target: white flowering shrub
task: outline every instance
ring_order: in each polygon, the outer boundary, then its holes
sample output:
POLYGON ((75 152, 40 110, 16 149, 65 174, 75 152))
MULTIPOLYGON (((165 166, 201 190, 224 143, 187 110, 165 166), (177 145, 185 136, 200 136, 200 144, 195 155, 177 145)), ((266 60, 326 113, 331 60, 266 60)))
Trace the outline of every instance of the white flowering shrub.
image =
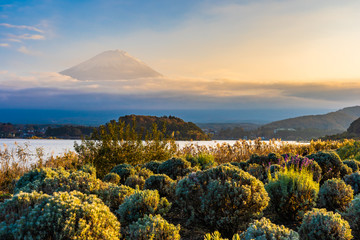
POLYGON ((102 201, 94 195, 87 195, 77 191, 69 192, 55 192, 52 196, 35 192, 29 193, 20 192, 11 199, 1 204, 0 205, 0 239, 74 239, 87 239, 91 240, 100 239, 107 239, 115 240, 120 238, 120 224, 116 217, 102 201))
POLYGON ((248 227, 246 231, 241 234, 240 237, 243 240, 295 240, 299 240, 299 236, 297 232, 294 231, 283 226, 283 225, 279 226, 275 224, 273 224, 270 220, 266 218, 262 218, 260 221, 256 220, 248 227))
POLYGON ((125 198, 124 202, 120 206, 116 212, 118 215, 121 223, 127 226, 133 222, 138 220, 138 219, 143 217, 147 214, 163 214, 167 213, 170 209, 171 205, 166 198, 161 198, 156 190, 147 190, 141 191, 137 190, 135 193, 125 198))
POLYGON ((136 240, 144 240, 148 239, 159 240, 180 240, 180 235, 179 233, 180 229, 180 225, 175 226, 175 225, 169 223, 159 215, 154 216, 150 214, 151 215, 146 215, 130 225, 129 228, 129 234, 127 239, 136 240))

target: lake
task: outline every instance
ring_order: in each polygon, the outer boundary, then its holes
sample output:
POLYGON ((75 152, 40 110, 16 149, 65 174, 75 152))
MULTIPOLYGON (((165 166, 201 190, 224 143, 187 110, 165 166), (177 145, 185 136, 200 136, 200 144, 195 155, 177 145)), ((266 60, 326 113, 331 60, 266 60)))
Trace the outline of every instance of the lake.
MULTIPOLYGON (((45 159, 51 156, 55 156, 60 155, 67 151, 74 151, 74 143, 76 142, 80 144, 82 140, 69 140, 47 139, 0 139, 0 149, 2 150, 6 147, 9 149, 14 149, 18 145, 23 146, 27 146, 28 152, 35 156, 37 148, 42 148, 44 155, 45 159)), ((226 143, 232 145, 237 141, 233 140, 215 140, 211 141, 175 141, 181 149, 182 148, 190 144, 196 144, 202 146, 214 146, 219 143, 219 144, 226 143)), ((303 143, 289 141, 289 143, 294 143, 301 144, 303 143)))

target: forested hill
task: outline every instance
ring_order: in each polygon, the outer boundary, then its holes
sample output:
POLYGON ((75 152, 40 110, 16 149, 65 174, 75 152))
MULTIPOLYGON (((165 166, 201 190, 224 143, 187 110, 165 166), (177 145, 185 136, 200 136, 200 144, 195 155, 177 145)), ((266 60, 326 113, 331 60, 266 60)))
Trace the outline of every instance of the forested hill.
POLYGON ((342 109, 337 111, 319 115, 311 115, 292 118, 274 122, 268 124, 263 126, 263 128, 274 129, 283 128, 306 129, 313 129, 332 130, 345 131, 350 125, 353 121, 360 117, 360 106, 353 106, 355 107, 350 107, 342 109))
POLYGON ((173 136, 177 140, 210 140, 209 136, 202 131, 198 126, 191 122, 186 122, 179 118, 172 116, 168 116, 158 117, 154 116, 134 115, 126 115, 118 119, 126 124, 132 124, 135 120, 136 131, 139 132, 144 130, 150 130, 155 122, 159 130, 162 130, 165 123, 166 132, 164 133, 168 136, 173 136))

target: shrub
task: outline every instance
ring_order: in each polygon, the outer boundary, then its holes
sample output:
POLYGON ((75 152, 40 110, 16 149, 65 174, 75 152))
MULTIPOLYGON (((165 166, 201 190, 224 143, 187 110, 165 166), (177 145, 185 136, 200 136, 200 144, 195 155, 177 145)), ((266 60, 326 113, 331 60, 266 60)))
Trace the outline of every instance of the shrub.
POLYGON ((163 162, 157 161, 152 161, 145 163, 143 166, 143 167, 148 169, 152 171, 152 172, 156 174, 157 172, 158 174, 158 168, 161 164, 163 162))
POLYGON ((32 184, 36 182, 42 181, 46 178, 52 178, 57 177, 60 175, 70 176, 70 173, 66 171, 62 168, 38 168, 30 171, 24 174, 17 182, 15 187, 15 191, 16 193, 17 189, 21 189, 29 184, 32 184))
MULTIPOLYGON (((26 185, 20 188, 15 187, 15 193, 22 191, 25 192, 40 191, 44 193, 51 194, 55 192, 64 191, 70 192, 76 190, 88 194, 101 187, 104 183, 96 178, 92 175, 86 172, 80 171, 76 171, 70 173, 61 168, 59 169, 50 169, 44 168, 39 171, 41 177, 36 177, 34 181, 28 181, 26 185), (41 176, 44 176, 40 173, 45 173, 43 172, 47 173, 45 178, 41 176)), ((21 179, 24 177, 24 179, 28 179, 27 173, 18 181, 24 183, 27 181, 21 179)), ((33 173, 28 173, 31 175, 33 173)))
POLYGON ((360 162, 354 159, 351 159, 343 161, 343 164, 347 165, 349 167, 354 171, 352 172, 355 172, 359 170, 360 170, 360 162))
POLYGON ((145 182, 144 178, 140 176, 136 175, 131 175, 133 176, 130 176, 126 179, 125 184, 125 185, 135 189, 136 188, 140 189, 141 190, 143 189, 145 182))
POLYGON ((325 208, 329 211, 333 211, 338 210, 344 211, 345 209, 352 200, 353 198, 353 191, 351 187, 352 186, 347 185, 343 180, 337 179, 332 179, 325 181, 323 185, 321 186, 319 191, 318 198, 317 207, 321 208, 325 208))
MULTIPOLYGON (((269 160, 268 156, 264 155, 252 154, 254 155, 251 155, 250 159, 246 161, 250 164, 268 165, 269 161, 269 160)), ((273 163, 277 163, 279 162, 275 162, 273 163)))
POLYGON ((29 193, 19 193, 9 200, 0 205, 0 235, 1 239, 120 239, 120 225, 115 216, 110 211, 108 207, 103 204, 103 202, 94 195, 86 195, 76 191, 70 193, 66 192, 55 193, 52 196, 45 194, 35 192, 29 193))
POLYGON ((279 226, 275 224, 272 223, 269 219, 263 218, 260 220, 255 220, 240 236, 241 239, 244 240, 260 239, 265 240, 281 239, 282 240, 299 240, 299 236, 298 233, 290 229, 284 227, 283 225, 279 226))
POLYGON ((161 197, 165 197, 170 200, 174 199, 175 195, 176 181, 173 180, 168 176, 164 174, 157 174, 150 176, 145 182, 144 189, 154 190, 158 190, 158 192, 161 197))
POLYGON ((340 177, 342 178, 353 173, 352 167, 351 169, 349 166, 348 166, 344 164, 342 164, 340 171, 340 177))
POLYGON ((175 226, 169 223, 159 215, 154 216, 150 214, 151 215, 146 215, 130 225, 129 228, 129 239, 140 240, 152 239, 157 240, 180 240, 180 235, 179 233, 180 229, 180 225, 175 226))
POLYGON ((324 209, 316 209, 316 208, 311 211, 307 212, 304 216, 303 220, 298 232, 302 240, 326 239, 329 240, 349 240, 353 238, 351 234, 351 230, 348 222, 342 219, 339 213, 328 212, 324 209))
POLYGON ((313 174, 313 180, 317 182, 318 182, 321 180, 322 174, 322 170, 318 163, 317 162, 306 157, 302 157, 297 155, 296 156, 292 156, 288 158, 286 158, 286 166, 288 167, 292 167, 300 171, 303 169, 305 169, 312 172, 313 174))
POLYGON ((81 171, 88 173, 93 177, 96 178, 96 168, 93 166, 89 164, 86 164, 84 165, 78 170, 81 171))
POLYGON ((130 187, 123 185, 119 185, 119 186, 111 184, 106 184, 100 188, 92 192, 95 194, 109 207, 112 212, 115 212, 124 201, 126 197, 131 195, 136 191, 130 187))
POLYGON ((333 178, 339 178, 340 176, 340 172, 342 164, 342 162, 339 156, 336 152, 332 151, 325 152, 322 151, 306 156, 310 159, 312 159, 318 163, 322 170, 322 176, 321 183, 322 183, 327 180, 333 178))
MULTIPOLYGON (((39 178, 32 182, 28 182, 28 184, 21 188, 14 190, 17 192, 23 191, 24 192, 40 191, 44 193, 51 194, 55 192, 64 191, 70 192, 76 190, 88 194, 96 194, 99 198, 103 200, 106 205, 109 206, 112 211, 116 210, 123 201, 126 196, 131 194, 135 191, 131 188, 126 186, 117 186, 110 183, 106 183, 96 178, 88 173, 81 171, 72 172, 70 173, 62 169, 55 170, 45 168, 40 171, 36 170, 36 172, 57 173, 55 174, 49 174, 44 178, 39 178)), ((28 177, 26 173, 23 177, 26 179, 30 178, 28 177)), ((20 179, 19 182, 27 182, 24 180, 20 179)), ((29 172, 30 176, 34 173, 29 172)))
POLYGON ((216 165, 214 158, 214 156, 209 154, 205 154, 201 153, 200 155, 194 156, 188 155, 186 158, 186 160, 190 162, 192 167, 198 167, 202 170, 205 170, 212 167, 216 165))
POLYGON ((286 168, 283 170, 275 173, 275 177, 270 177, 269 183, 265 185, 266 191, 268 192, 270 199, 270 204, 269 209, 281 218, 289 220, 299 220, 304 212, 315 206, 315 203, 319 189, 319 183, 313 181, 313 176, 311 172, 304 170, 299 171, 292 168, 286 168))
POLYGON ((249 163, 247 162, 231 162, 230 164, 237 167, 242 170, 247 171, 247 169, 249 165, 249 163))
POLYGON ((351 186, 354 192, 354 195, 356 195, 360 193, 360 172, 356 172, 354 173, 353 173, 344 177, 344 179, 345 183, 351 186))
POLYGON ((179 177, 183 177, 185 176, 192 171, 192 170, 190 162, 186 161, 185 159, 179 158, 172 158, 162 163, 158 168, 158 173, 167 175, 174 180, 175 180, 179 177))
MULTIPOLYGON (((226 238, 222 238, 220 233, 217 231, 216 231, 212 233, 208 233, 204 236, 204 240, 229 240, 226 238)), ((238 234, 234 234, 236 235, 233 235, 232 240, 240 240, 240 238, 238 234)))
POLYGON ((207 170, 189 174, 188 176, 178 182, 176 189, 176 195, 179 205, 182 209, 189 219, 188 223, 202 224, 212 229, 216 229, 226 235, 233 234, 245 223, 253 216, 260 213, 267 205, 269 199, 264 187, 263 183, 248 173, 236 167, 229 164, 225 164, 207 170))
POLYGON ((128 164, 120 164, 116 166, 109 172, 111 173, 115 173, 119 175, 120 177, 120 183, 123 184, 125 183, 126 179, 130 176, 135 174, 136 172, 135 168, 132 165, 128 164))
POLYGON ((143 191, 135 191, 135 193, 125 198, 124 202, 120 206, 116 212, 118 215, 121 223, 127 226, 133 222, 138 220, 138 219, 143 217, 147 214, 164 214, 168 212, 171 206, 165 197, 160 199, 158 192, 155 190, 145 190, 143 191))
POLYGON ((104 182, 108 182, 111 183, 116 184, 116 185, 120 183, 120 179, 121 179, 119 175, 115 173, 108 173, 103 179, 104 182))
POLYGON ((255 164, 249 164, 248 169, 247 167, 247 172, 249 173, 256 178, 264 183, 266 183, 268 179, 268 168, 262 165, 257 164, 253 163, 255 164))
POLYGON ((355 236, 359 236, 360 234, 360 195, 357 195, 351 202, 346 210, 346 211, 341 213, 342 217, 348 221, 353 232, 354 237, 355 236))
POLYGON ((154 174, 153 171, 150 170, 146 168, 143 168, 139 169, 136 173, 137 176, 141 177, 145 180, 149 178, 150 176, 154 174))

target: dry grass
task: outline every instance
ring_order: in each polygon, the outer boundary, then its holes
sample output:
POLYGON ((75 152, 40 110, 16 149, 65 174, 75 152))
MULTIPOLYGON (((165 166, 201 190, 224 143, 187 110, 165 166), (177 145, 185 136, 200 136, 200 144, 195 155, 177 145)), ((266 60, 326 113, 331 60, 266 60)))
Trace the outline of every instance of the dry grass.
POLYGON ((239 162, 248 160, 252 154, 263 155, 267 155, 270 153, 289 154, 302 155, 306 155, 323 150, 330 150, 339 148, 354 140, 336 141, 311 141, 310 143, 306 144, 291 143, 275 139, 265 142, 260 139, 257 139, 252 141, 244 140, 238 140, 235 144, 231 145, 227 143, 218 144, 215 146, 200 146, 196 144, 188 145, 177 152, 178 156, 185 156, 189 155, 196 156, 202 154, 209 154, 214 156, 216 162, 220 164, 230 162, 239 162))

